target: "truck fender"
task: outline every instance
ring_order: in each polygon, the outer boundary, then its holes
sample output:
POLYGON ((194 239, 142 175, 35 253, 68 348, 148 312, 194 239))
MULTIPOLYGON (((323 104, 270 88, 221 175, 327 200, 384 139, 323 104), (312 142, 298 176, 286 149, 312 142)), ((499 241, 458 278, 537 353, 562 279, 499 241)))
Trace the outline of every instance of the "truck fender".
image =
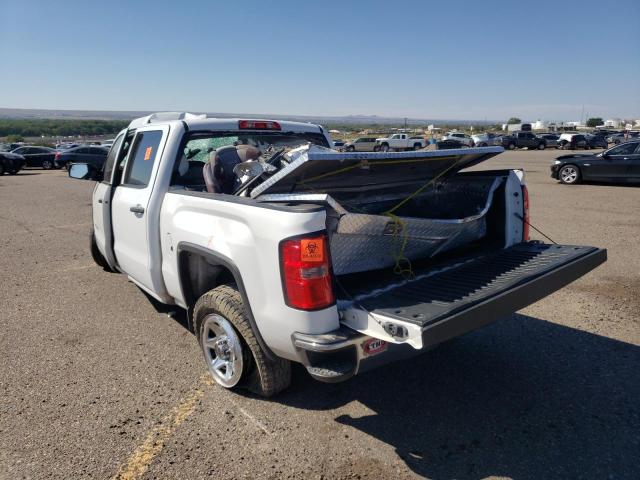
MULTIPOLYGON (((242 297, 246 315, 255 336, 261 348, 269 360, 274 361, 278 358, 266 344, 257 326, 240 272, 238 268, 232 260, 221 254, 192 243, 186 242, 180 242, 177 247, 178 269, 180 288, 184 299, 188 307, 188 315, 189 329, 193 332, 194 326, 192 320, 193 307, 198 299, 204 292, 200 292, 199 295, 194 291, 189 270, 189 255, 194 254, 205 259, 207 264, 213 267, 218 266, 230 273, 242 297)), ((212 284, 206 291, 219 285, 212 284)))

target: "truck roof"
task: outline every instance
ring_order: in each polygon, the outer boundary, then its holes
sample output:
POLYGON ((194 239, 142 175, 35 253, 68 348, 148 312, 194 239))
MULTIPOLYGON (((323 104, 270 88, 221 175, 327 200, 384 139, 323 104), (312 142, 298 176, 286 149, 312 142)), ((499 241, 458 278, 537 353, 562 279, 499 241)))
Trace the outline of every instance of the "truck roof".
POLYGON ((129 129, 138 128, 146 125, 155 124, 167 124, 175 122, 185 122, 190 129, 238 130, 240 121, 244 120, 260 122, 258 121, 275 122, 280 125, 280 130, 284 131, 299 132, 313 132, 324 133, 322 127, 318 125, 309 123, 267 119, 247 118, 225 118, 209 117, 205 114, 194 114, 186 112, 158 112, 132 120, 129 125, 129 129))

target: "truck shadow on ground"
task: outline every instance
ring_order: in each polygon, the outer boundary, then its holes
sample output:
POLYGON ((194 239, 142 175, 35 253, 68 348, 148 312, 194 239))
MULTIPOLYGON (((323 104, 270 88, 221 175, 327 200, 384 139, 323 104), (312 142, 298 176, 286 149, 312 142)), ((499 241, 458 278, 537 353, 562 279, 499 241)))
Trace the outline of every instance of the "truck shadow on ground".
POLYGON ((375 413, 358 418, 342 414, 336 416, 335 422, 352 427, 393 446, 406 465, 417 474, 436 479, 478 479, 493 475, 519 479, 564 478, 640 478, 638 455, 640 448, 640 374, 640 347, 523 315, 514 316, 440 347, 419 357, 359 376, 346 383, 331 385, 314 383, 301 369, 296 369, 292 390, 279 396, 276 401, 301 409, 332 410, 357 400, 375 413))

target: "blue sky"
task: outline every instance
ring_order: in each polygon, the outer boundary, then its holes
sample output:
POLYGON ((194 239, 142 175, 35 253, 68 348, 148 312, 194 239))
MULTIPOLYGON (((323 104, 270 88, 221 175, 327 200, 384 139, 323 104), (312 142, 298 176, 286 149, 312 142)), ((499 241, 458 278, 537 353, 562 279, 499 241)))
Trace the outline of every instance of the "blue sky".
POLYGON ((0 0, 0 107, 107 110, 169 110, 316 115, 362 114, 419 118, 501 120, 515 115, 527 120, 579 120, 583 111, 590 116, 640 118, 640 0, 607 1, 414 2, 254 1, 135 1, 121 2, 0 0))

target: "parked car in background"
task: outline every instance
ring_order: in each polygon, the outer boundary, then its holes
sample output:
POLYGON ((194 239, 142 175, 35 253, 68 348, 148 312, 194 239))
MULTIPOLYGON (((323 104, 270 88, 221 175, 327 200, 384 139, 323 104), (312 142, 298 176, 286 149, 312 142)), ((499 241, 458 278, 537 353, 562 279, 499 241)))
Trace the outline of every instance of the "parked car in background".
POLYGON ((100 170, 103 166, 109 151, 109 149, 101 146, 81 146, 61 151, 56 153, 54 161, 56 168, 68 167, 71 163, 87 163, 100 170))
POLYGON ((513 150, 519 148, 537 149, 542 150, 546 148, 547 144, 546 140, 537 136, 531 132, 518 132, 515 134, 501 137, 502 146, 507 149, 513 150))
POLYGON ((418 150, 425 147, 427 144, 426 140, 422 137, 412 137, 404 133, 397 134, 394 134, 388 137, 377 138, 376 140, 377 144, 375 150, 385 152, 395 150, 401 151, 404 150, 418 150))
POLYGON ((475 145, 474 140, 467 134, 460 132, 454 132, 452 131, 443 136, 441 140, 455 140, 467 146, 472 147, 475 145))
POLYGON ((361 137, 351 142, 347 142, 344 146, 344 150, 348 152, 370 152, 375 150, 376 144, 376 137, 361 137))
POLYGON ((0 176, 8 173, 14 175, 18 173, 22 168, 24 166, 25 160, 21 155, 12 153, 5 151, 0 151, 0 176))
POLYGON ((493 133, 484 133, 480 134, 472 135, 471 137, 476 147, 497 146, 501 146, 501 137, 493 133))
POLYGON ((600 148, 604 149, 608 148, 608 142, 606 141, 604 136, 600 135, 588 134, 584 134, 587 142, 587 148, 593 148, 597 149, 600 148))
POLYGON ((102 142, 101 141, 101 146, 106 148, 109 149, 110 149, 113 143, 114 143, 114 139, 108 139, 110 140, 106 140, 102 142))
POLYGON ((541 134, 538 136, 546 141, 546 147, 549 148, 559 148, 559 141, 560 135, 556 134, 541 134))
POLYGON ((439 150, 451 149, 470 148, 465 144, 456 139, 448 138, 450 139, 442 140, 436 142, 436 149, 439 150))
POLYGON ((579 148, 587 149, 588 145, 587 140, 584 134, 570 133, 562 133, 558 141, 561 149, 567 149, 571 150, 579 148))
POLYGON ((14 153, 23 156, 25 160, 25 167, 40 167, 46 169, 50 169, 54 168, 54 159, 56 150, 47 147, 33 146, 24 146, 11 151, 14 153))
POLYGON ((81 145, 77 143, 60 143, 62 144, 58 144, 55 146, 56 150, 64 150, 76 147, 81 145))
POLYGON ((565 184, 575 184, 585 180, 628 183, 635 182, 640 183, 640 141, 630 141, 613 147, 598 154, 590 154, 586 153, 558 156, 551 168, 551 177, 565 184))
POLYGON ((15 143, 0 143, 0 152, 9 152, 16 149, 20 147, 22 145, 15 143))
POLYGON ((338 149, 342 149, 343 148, 345 144, 344 140, 338 139, 334 140, 333 139, 333 144, 334 148, 338 149))

